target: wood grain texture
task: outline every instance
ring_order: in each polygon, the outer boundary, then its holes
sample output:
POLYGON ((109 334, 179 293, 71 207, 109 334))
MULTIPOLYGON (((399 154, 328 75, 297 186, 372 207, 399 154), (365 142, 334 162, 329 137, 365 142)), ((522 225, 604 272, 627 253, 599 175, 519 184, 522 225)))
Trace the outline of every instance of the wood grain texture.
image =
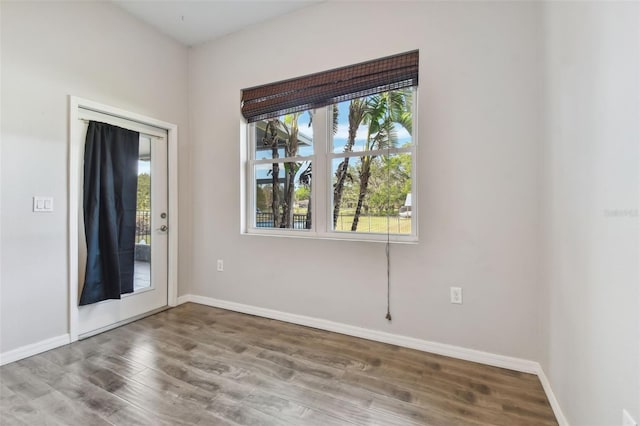
POLYGON ((404 425, 557 425, 551 408, 536 376, 244 314, 188 303, 76 343, 0 367, 0 424, 7 425, 404 425))

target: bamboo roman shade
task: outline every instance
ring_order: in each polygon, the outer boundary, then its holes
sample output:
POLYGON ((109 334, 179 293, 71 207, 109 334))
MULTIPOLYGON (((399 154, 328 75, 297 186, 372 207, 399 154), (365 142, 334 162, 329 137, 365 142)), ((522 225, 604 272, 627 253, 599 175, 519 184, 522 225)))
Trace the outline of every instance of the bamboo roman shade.
POLYGON ((244 89, 242 93, 242 115, 250 122, 272 118, 282 115, 311 109, 391 90, 418 85, 419 50, 408 52, 344 67, 265 85, 244 89))

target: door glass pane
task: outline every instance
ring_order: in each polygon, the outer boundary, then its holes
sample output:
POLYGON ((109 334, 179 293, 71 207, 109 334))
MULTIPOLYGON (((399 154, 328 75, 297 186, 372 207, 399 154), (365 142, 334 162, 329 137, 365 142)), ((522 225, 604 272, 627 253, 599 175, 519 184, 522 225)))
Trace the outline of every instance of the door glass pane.
POLYGON ((141 135, 140 139, 138 169, 137 207, 136 216, 136 229, 134 291, 138 291, 150 287, 151 283, 151 273, 150 269, 151 259, 151 142, 150 138, 141 135))

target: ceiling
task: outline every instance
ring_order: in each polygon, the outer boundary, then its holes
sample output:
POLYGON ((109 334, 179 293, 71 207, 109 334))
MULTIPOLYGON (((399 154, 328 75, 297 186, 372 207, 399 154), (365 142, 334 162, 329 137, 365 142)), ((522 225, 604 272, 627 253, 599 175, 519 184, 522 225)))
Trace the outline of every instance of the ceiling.
POLYGON ((111 0, 116 4, 132 15, 154 27, 161 32, 188 46, 196 45, 240 30, 257 23, 321 2, 326 0, 212 0, 198 1, 172 0, 166 1, 132 0, 111 0))

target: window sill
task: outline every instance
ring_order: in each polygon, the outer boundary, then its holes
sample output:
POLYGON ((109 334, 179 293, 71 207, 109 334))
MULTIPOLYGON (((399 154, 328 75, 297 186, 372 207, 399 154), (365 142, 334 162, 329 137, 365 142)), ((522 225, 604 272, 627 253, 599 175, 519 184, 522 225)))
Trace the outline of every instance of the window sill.
POLYGON ((252 229, 242 231, 240 235, 247 236, 286 238, 307 239, 339 241, 361 242, 376 243, 387 243, 387 241, 396 244, 416 244, 420 241, 417 236, 407 235, 390 235, 388 239, 387 234, 352 234, 347 232, 317 233, 319 232, 300 230, 285 230, 263 229, 252 228, 252 229))

